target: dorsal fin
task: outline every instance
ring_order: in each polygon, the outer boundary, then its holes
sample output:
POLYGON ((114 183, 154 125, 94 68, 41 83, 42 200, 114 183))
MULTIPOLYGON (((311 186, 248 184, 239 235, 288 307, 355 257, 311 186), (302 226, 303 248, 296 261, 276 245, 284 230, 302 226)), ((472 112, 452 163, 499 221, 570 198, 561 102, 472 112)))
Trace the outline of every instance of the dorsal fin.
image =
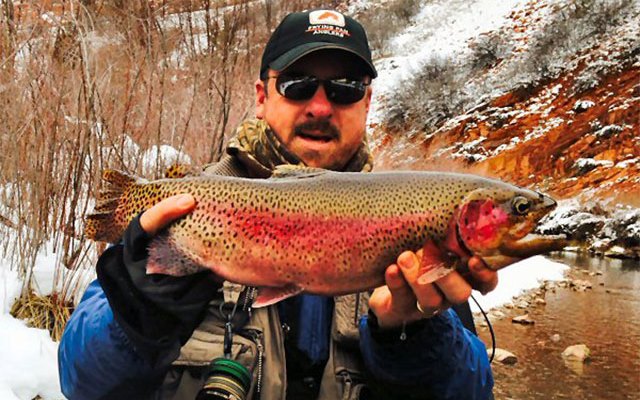
POLYGON ((328 170, 319 168, 286 164, 276 166, 271 177, 272 179, 289 178, 300 178, 300 179, 313 177, 318 176, 324 174, 328 172, 328 170))
POLYGON ((187 177, 198 176, 202 175, 203 169, 198 167, 186 164, 173 164, 165 170, 164 178, 177 179, 187 177))

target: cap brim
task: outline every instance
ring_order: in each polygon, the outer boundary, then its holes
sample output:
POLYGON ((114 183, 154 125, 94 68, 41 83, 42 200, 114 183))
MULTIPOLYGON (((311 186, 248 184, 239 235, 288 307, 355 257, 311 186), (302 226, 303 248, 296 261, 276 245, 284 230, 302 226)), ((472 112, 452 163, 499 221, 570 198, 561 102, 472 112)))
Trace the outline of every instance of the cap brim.
POLYGON ((353 50, 344 46, 338 44, 325 42, 315 42, 313 43, 306 43, 288 51, 269 64, 270 68, 276 71, 282 71, 303 57, 311 53, 319 50, 336 49, 345 51, 357 56, 364 64, 368 68, 371 78, 375 78, 377 75, 377 71, 373 65, 359 54, 353 50))

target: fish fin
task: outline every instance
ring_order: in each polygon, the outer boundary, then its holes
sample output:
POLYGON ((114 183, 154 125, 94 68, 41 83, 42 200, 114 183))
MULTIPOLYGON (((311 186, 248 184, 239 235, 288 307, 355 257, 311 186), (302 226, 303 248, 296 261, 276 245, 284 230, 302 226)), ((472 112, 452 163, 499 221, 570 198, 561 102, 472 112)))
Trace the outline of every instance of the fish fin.
POLYGON ((276 179, 283 178, 309 178, 324 174, 329 171, 325 169, 294 165, 284 164, 276 166, 270 178, 276 179))
POLYGON ((448 263, 443 262, 436 264, 432 264, 428 266, 428 270, 425 271, 418 277, 417 282, 422 285, 428 284, 434 282, 439 279, 447 275, 456 269, 448 263))
POLYGON ((185 164, 175 164, 170 166, 165 170, 164 177, 170 179, 177 179, 187 177, 201 176, 203 173, 202 169, 191 165, 185 164))
POLYGON ((147 274, 160 274, 176 276, 184 276, 193 274, 209 269, 197 262, 197 256, 194 254, 189 254, 182 249, 183 248, 172 240, 166 231, 153 238, 148 247, 148 258, 146 270, 147 274))
POLYGON ((294 285, 289 285, 282 287, 258 287, 258 294, 252 304, 253 309, 267 306, 274 304, 303 292, 303 289, 294 285))
POLYGON ((456 263, 447 252, 443 251, 441 247, 434 240, 429 240, 424 244, 420 267, 420 274, 417 280, 418 284, 422 285, 431 283, 447 275, 455 270, 456 263))
POLYGON ((106 190, 112 191, 121 192, 132 185, 137 183, 142 180, 126 173, 121 171, 110 169, 105 169, 102 174, 102 178, 107 184, 106 190))
POLYGON ((95 241, 114 242, 120 238, 123 232, 124 227, 118 225, 116 221, 116 217, 115 213, 125 194, 131 186, 136 185, 140 180, 123 172, 115 170, 108 169, 103 171, 104 188, 99 192, 97 202, 93 212, 86 217, 84 228, 84 236, 95 241))

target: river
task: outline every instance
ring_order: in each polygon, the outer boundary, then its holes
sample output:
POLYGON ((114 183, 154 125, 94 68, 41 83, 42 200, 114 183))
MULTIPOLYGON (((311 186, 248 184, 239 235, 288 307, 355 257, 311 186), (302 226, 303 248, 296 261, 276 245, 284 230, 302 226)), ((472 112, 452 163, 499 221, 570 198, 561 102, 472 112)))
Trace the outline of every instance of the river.
MULTIPOLYGON (((496 383, 494 392, 496 400, 557 399, 582 399, 615 400, 640 399, 640 262, 636 260, 622 260, 607 258, 598 258, 572 253, 563 253, 553 259, 573 267, 567 275, 571 278, 590 281, 593 288, 583 291, 560 287, 543 292, 545 303, 535 305, 525 310, 516 308, 506 310, 507 317, 493 322, 498 347, 514 353, 518 359, 517 363, 508 366, 494 361, 492 366, 496 383), (560 355, 567 346, 584 343, 591 351, 591 358, 586 363, 566 364, 560 355), (526 313, 535 321, 532 326, 511 323, 511 317, 526 313)), ((491 339, 487 328, 483 327, 479 329, 480 336, 490 350, 491 339)))

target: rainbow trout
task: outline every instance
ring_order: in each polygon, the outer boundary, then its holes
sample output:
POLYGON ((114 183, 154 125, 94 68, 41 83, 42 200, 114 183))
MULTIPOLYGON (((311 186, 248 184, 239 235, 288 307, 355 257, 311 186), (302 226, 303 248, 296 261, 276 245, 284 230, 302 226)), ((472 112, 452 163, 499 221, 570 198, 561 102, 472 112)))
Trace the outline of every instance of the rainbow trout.
POLYGON ((450 261, 439 265, 424 265, 419 282, 432 282, 465 263, 473 255, 481 257, 490 268, 498 269, 526 257, 562 248, 565 244, 561 238, 528 236, 540 219, 557 205, 550 196, 502 182, 473 175, 437 172, 340 173, 317 169, 285 166, 278 168, 271 179, 256 179, 204 175, 193 177, 145 181, 109 169, 102 175, 107 184, 101 200, 86 221, 85 235, 95 240, 114 242, 120 237, 132 218, 161 200, 176 194, 191 193, 198 202, 194 210, 161 232, 150 241, 147 272, 181 276, 209 269, 222 279, 259 288, 254 307, 268 305, 301 292, 328 295, 338 295, 368 290, 384 284, 384 271, 405 250, 418 250, 431 239, 446 253, 450 261))

